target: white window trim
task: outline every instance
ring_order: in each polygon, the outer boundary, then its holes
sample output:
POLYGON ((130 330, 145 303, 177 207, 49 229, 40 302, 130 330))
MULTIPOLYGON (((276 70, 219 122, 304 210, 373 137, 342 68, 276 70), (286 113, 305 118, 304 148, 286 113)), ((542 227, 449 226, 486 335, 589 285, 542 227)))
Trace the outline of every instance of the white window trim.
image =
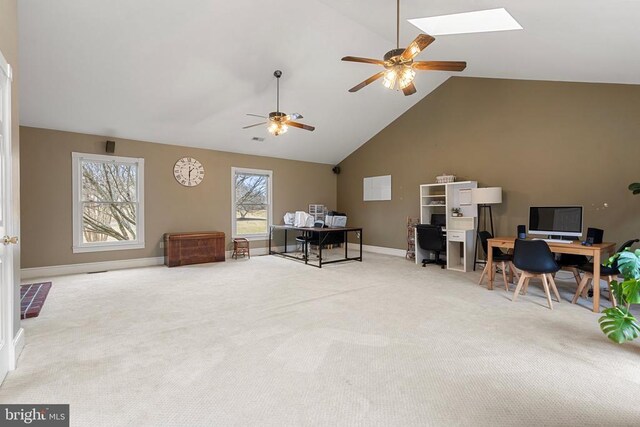
POLYGON ((231 167, 231 191, 232 199, 231 210, 232 232, 232 238, 245 238, 250 241, 260 241, 268 239, 270 228, 273 222, 273 200, 272 196, 273 178, 273 172, 270 170, 265 170, 233 167, 231 167), (237 173, 268 175, 268 209, 267 232, 262 234, 244 235, 237 235, 236 218, 236 202, 235 181, 235 177, 237 173))
POLYGON ((82 253, 121 250, 141 249, 145 248, 144 225, 144 158, 138 158, 111 156, 72 152, 72 201, 73 205, 72 209, 73 221, 73 253, 82 253), (135 164, 138 166, 137 175, 137 194, 138 202, 136 231, 137 239, 132 241, 122 242, 84 243, 82 238, 83 234, 82 225, 82 216, 81 212, 82 206, 82 175, 79 168, 80 162, 85 159, 100 162, 135 164))

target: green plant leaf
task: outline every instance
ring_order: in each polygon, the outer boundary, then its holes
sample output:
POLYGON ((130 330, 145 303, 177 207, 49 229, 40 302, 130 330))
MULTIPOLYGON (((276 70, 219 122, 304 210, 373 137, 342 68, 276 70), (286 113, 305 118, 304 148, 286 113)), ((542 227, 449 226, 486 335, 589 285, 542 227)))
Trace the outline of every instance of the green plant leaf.
POLYGON ((613 267, 615 264, 616 266, 616 260, 618 259, 619 255, 619 253, 617 253, 612 256, 605 262, 602 264, 608 267, 613 267))
POLYGON ((615 280, 614 280, 610 282, 611 289, 617 301, 618 305, 626 306, 627 303, 624 294, 623 290, 622 283, 615 280))
POLYGON ((619 344, 623 343, 627 341, 631 341, 640 335, 640 326, 635 318, 628 310, 622 307, 613 307, 604 310, 603 315, 599 320, 600 327, 604 334, 611 340, 619 344))
POLYGON ((633 304, 640 304, 640 282, 636 279, 630 279, 626 280, 621 284, 624 297, 625 297, 626 302, 633 304))
POLYGON ((620 271, 626 279, 636 278, 640 278, 640 257, 634 252, 627 250, 624 251, 619 253, 613 258, 616 258, 617 266, 620 271))
POLYGON ((634 195, 636 191, 640 190, 640 183, 633 183, 628 186, 628 188, 629 190, 634 191, 634 195))

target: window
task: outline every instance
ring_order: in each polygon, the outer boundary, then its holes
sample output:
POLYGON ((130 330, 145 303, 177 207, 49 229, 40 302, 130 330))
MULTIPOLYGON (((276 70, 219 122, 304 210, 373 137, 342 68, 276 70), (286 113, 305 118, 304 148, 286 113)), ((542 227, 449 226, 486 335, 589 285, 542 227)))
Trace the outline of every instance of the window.
POLYGON ((144 159, 87 154, 72 153, 73 193, 73 253, 144 248, 144 212, 143 207, 144 159))
POLYGON ((234 237, 241 237, 258 239, 267 237, 272 217, 271 193, 272 171, 232 168, 232 193, 233 197, 232 210, 232 233, 234 237))

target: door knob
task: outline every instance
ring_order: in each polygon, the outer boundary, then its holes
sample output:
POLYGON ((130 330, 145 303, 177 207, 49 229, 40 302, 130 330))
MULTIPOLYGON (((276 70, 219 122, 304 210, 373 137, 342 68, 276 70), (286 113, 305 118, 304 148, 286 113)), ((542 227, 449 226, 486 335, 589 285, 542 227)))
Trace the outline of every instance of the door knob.
POLYGON ((17 244, 19 239, 18 238, 17 236, 10 237, 8 236, 4 236, 2 240, 3 244, 6 245, 13 244, 17 244))

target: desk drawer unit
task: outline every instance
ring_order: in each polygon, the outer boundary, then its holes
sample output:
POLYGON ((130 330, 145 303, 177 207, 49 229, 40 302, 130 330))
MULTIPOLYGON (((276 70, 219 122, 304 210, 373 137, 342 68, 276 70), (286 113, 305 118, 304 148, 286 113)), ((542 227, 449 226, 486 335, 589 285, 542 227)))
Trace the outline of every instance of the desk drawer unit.
POLYGON ((466 237, 466 233, 463 231, 448 231, 447 233, 447 237, 449 241, 464 242, 466 237))

